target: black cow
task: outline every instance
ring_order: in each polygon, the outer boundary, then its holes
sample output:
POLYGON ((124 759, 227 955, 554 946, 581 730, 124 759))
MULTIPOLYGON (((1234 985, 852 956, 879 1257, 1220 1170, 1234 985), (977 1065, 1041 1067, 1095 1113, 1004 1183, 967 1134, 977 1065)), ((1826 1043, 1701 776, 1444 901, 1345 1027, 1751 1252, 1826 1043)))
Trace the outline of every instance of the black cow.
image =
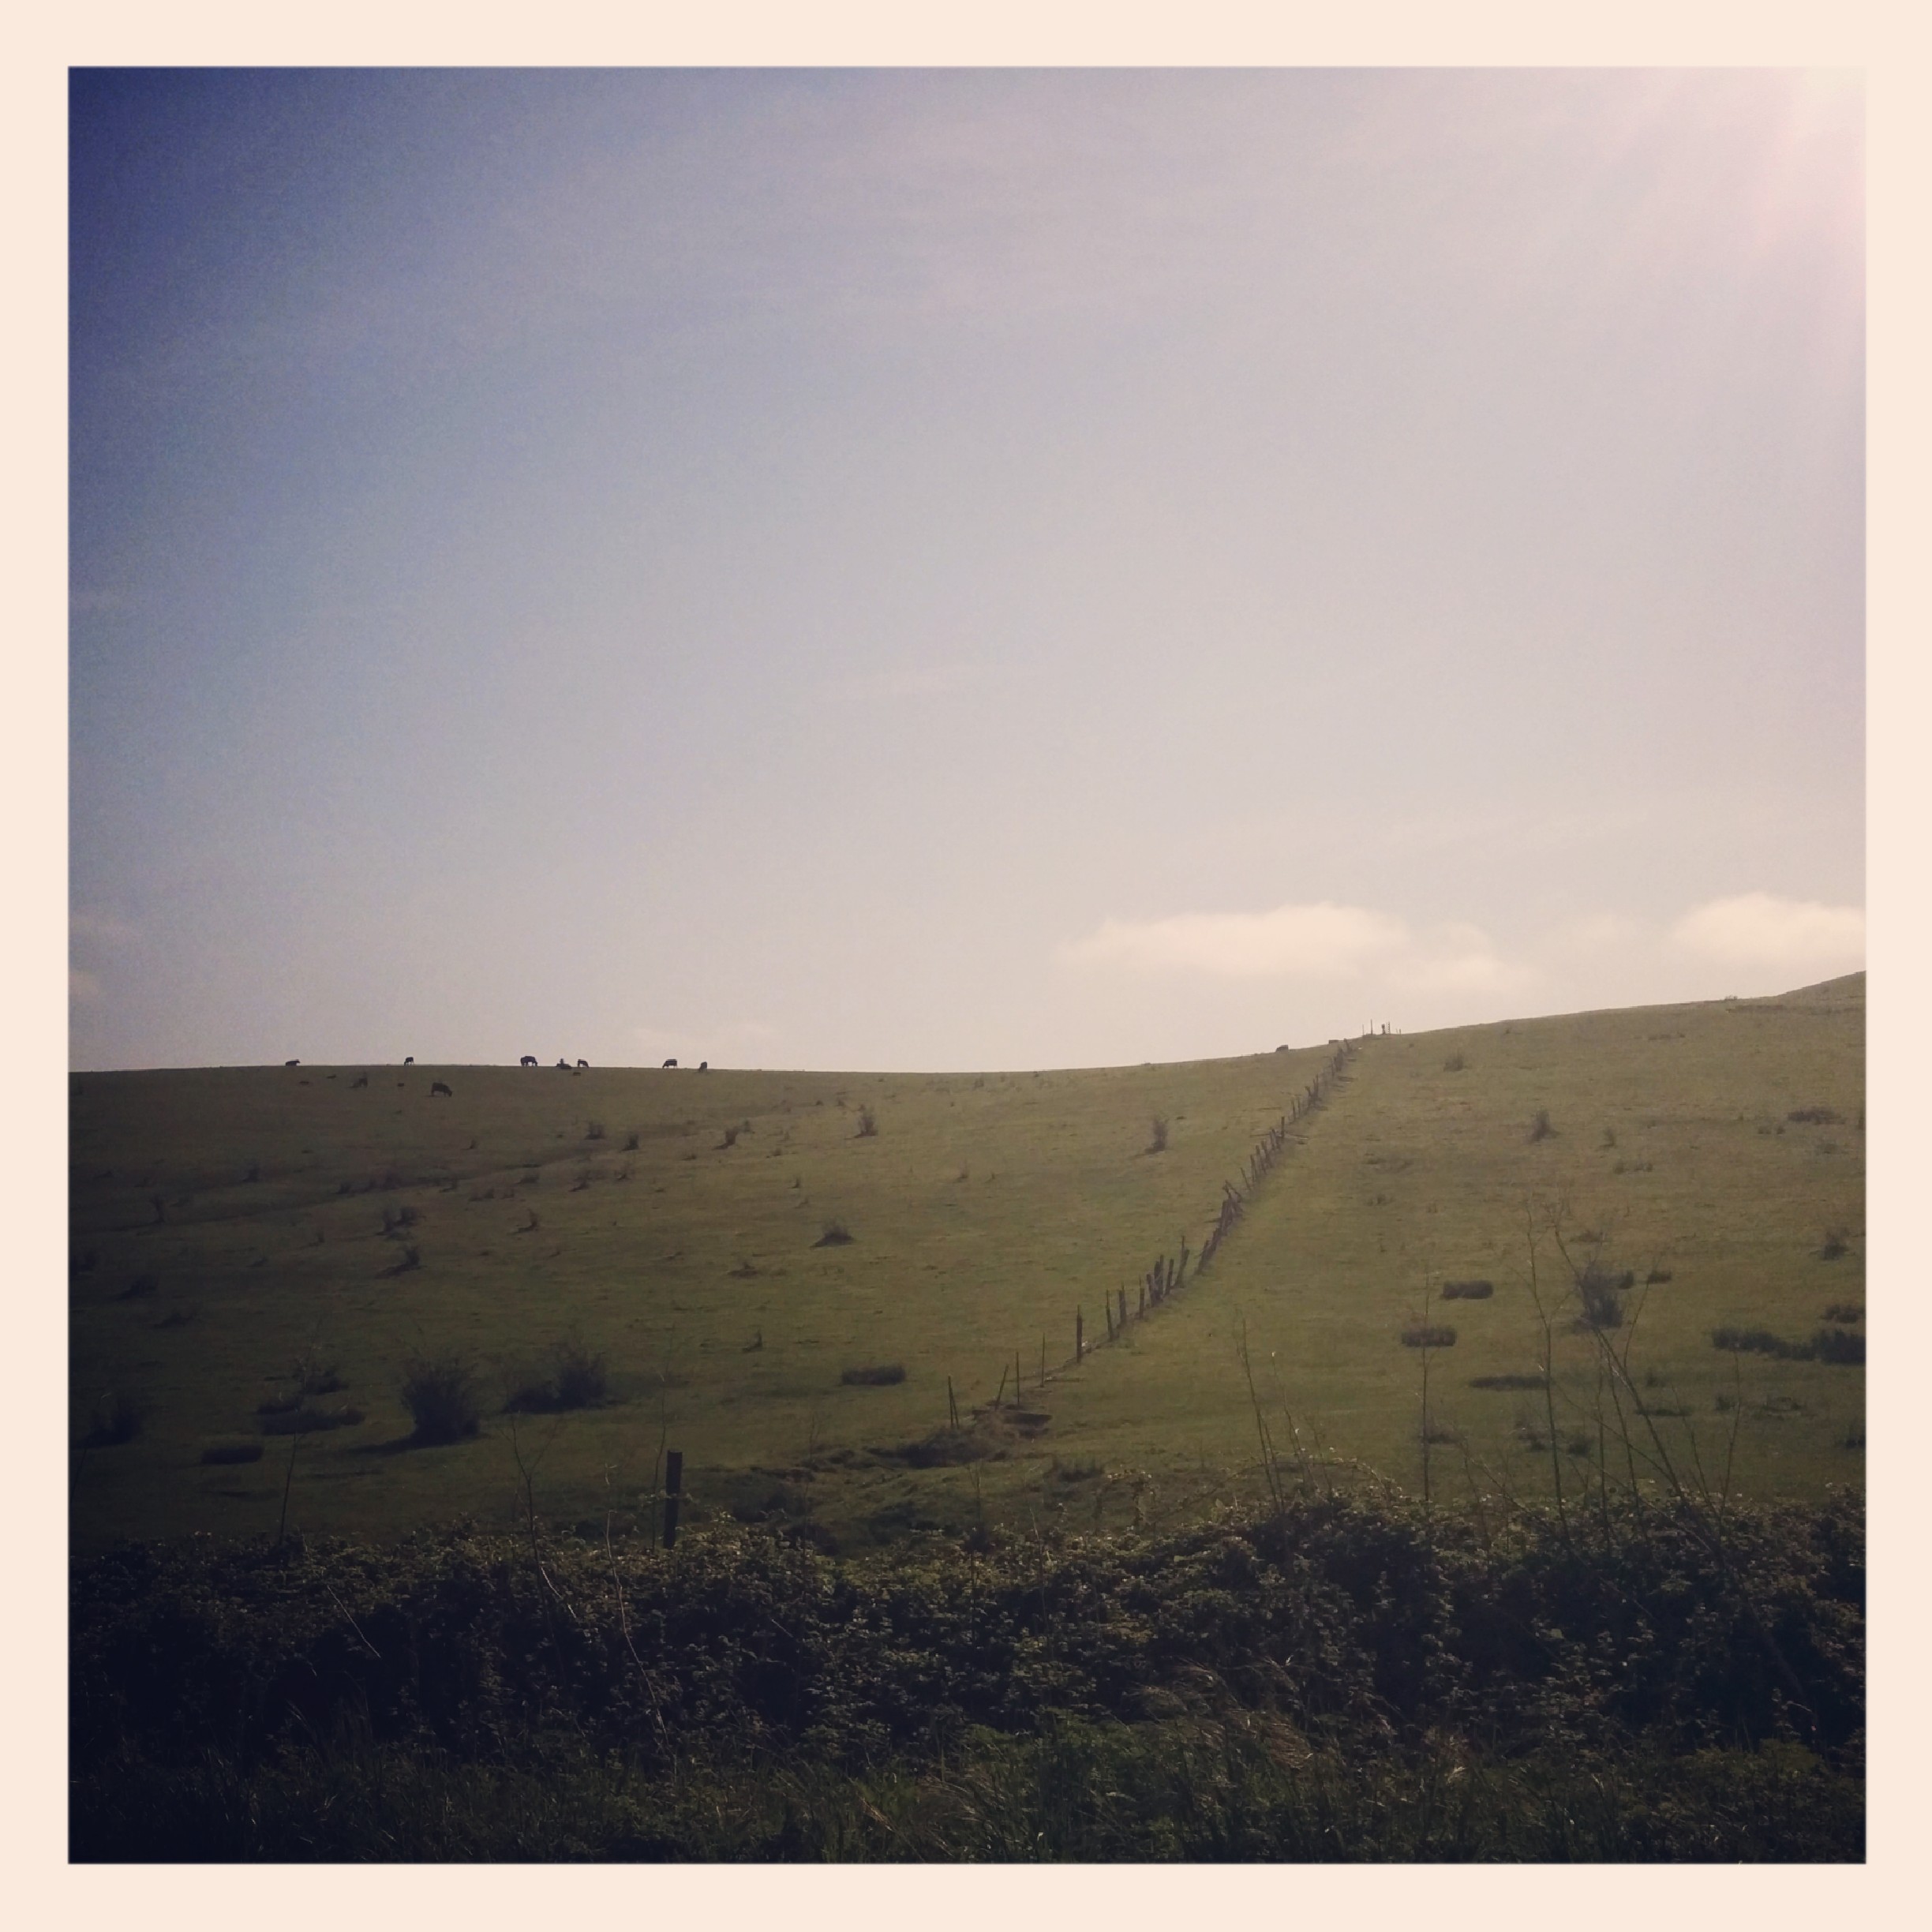
POLYGON ((414 1065, 413 1056, 406 1056, 403 1063, 406 1066, 414 1065))
POLYGON ((675 1057, 666 1059, 662 1064, 664 1069, 674 1069, 677 1067, 678 1062, 675 1057))
POLYGON ((708 1061, 701 1061, 698 1069, 701 1072, 708 1071, 708 1061))
POLYGON ((452 1091, 449 1086, 440 1081, 433 1081, 430 1091, 431 1098, 439 1095, 447 1097, 453 1097, 452 1091))
POLYGON ((520 1065, 526 1067, 536 1067, 539 1063, 535 1056, 526 1054, 520 1060, 520 1065))
POLYGON ((580 1058, 576 1062, 576 1068, 580 1070, 588 1070, 589 1065, 587 1060, 580 1058))
POLYGON ((292 1068, 298 1066, 300 1063, 298 1059, 291 1058, 285 1061, 285 1067, 292 1068))

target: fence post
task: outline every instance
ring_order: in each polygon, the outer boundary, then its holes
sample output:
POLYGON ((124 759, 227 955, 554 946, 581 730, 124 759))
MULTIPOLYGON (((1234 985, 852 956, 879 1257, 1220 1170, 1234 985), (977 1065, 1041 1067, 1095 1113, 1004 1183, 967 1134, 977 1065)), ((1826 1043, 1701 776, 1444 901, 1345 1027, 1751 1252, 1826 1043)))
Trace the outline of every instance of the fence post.
POLYGON ((673 1548, 676 1537, 681 1499, 681 1484, 683 1456, 681 1451, 672 1451, 668 1452, 666 1461, 663 1546, 667 1551, 673 1548))

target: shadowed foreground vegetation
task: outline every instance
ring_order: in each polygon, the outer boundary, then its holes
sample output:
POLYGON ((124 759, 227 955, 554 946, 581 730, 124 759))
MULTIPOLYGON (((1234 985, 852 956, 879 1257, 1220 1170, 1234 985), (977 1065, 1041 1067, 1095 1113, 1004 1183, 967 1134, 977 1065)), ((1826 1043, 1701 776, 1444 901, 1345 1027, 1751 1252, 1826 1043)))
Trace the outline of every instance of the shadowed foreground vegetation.
POLYGON ((1862 1500, 1840 1492, 1816 1507, 1661 1507, 1608 1496, 1588 1515, 1523 1508, 1486 1521, 1311 1493, 1260 1515, 1226 1510, 1182 1528, 1090 1536, 922 1537, 863 1560, 829 1559, 799 1537, 720 1525, 666 1552, 649 1545, 438 1530, 384 1549, 343 1541, 125 1545, 76 1569, 72 1627, 72 1854, 77 1859, 1859 1859, 1863 1856, 1863 1523, 1862 1500))

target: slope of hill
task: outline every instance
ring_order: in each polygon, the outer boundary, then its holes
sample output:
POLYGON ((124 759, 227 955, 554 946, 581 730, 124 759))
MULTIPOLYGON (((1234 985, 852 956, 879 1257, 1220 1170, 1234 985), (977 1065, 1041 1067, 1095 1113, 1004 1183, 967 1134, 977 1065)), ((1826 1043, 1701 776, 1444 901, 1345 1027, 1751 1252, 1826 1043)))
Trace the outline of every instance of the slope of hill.
POLYGON ((1440 1494, 1533 1493, 1627 1455, 1598 1391, 1601 1343, 1623 1349, 1649 1417, 1623 1430, 1750 1493, 1805 1496, 1863 1476, 1863 1372, 1813 1344, 1818 1331, 1863 1338, 1863 974, 1777 998, 1587 1014, 1359 1042, 1325 1105, 1292 1125, 1267 1175, 1245 1181, 1252 1151, 1330 1061, 1331 1046, 1192 1065, 1028 1074, 850 1076, 716 1070, 310 1067, 77 1076, 72 1084, 73 1524, 81 1548, 125 1535, 274 1530, 286 1492, 291 1522, 379 1536, 454 1517, 593 1521, 646 1512, 662 1448, 683 1451, 694 1509, 807 1516, 845 1541, 998 1513, 1162 1514, 1261 1480, 1256 1409, 1237 1349, 1244 1331, 1273 1448, 1402 1485, 1440 1494), (468 1361, 484 1398, 477 1439, 414 1447, 399 1389, 406 1361, 452 1351, 468 1361), (1231 1181, 1246 1209, 1208 1269, 1110 1345, 1103 1309, 1161 1256, 1197 1255, 1231 1181), (608 1365, 609 1401, 567 1413, 504 1413, 505 1395, 539 1381, 567 1338, 608 1365), (1593 1269, 1617 1317, 1609 1329, 1583 1324, 1576 1276, 1593 1269), (1556 1386, 1540 1385, 1545 1339, 1530 1286, 1532 1235, 1556 1386), (1424 1351, 1402 1340, 1425 1317, 1456 1340, 1424 1351), (342 1425, 282 1436, 298 1413, 342 1425), (1093 1351, 1071 1367, 1076 1309, 1093 1351), (1727 1327, 1756 1346, 1714 1348, 1727 1327), (1445 1301, 1448 1282, 1491 1285, 1445 1301))

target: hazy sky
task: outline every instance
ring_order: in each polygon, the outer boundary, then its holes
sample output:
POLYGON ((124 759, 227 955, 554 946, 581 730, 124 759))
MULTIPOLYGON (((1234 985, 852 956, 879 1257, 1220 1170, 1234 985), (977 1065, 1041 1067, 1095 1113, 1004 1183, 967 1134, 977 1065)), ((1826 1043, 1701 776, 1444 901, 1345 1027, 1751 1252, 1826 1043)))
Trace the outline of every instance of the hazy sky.
POLYGON ((1784 989, 1863 964, 1863 241, 1862 101, 1855 80, 1788 73, 1204 72, 80 73, 73 84, 71 833, 75 1065, 576 1058, 862 1068, 1068 1065, 1246 1052, 1356 1030, 1784 989))

